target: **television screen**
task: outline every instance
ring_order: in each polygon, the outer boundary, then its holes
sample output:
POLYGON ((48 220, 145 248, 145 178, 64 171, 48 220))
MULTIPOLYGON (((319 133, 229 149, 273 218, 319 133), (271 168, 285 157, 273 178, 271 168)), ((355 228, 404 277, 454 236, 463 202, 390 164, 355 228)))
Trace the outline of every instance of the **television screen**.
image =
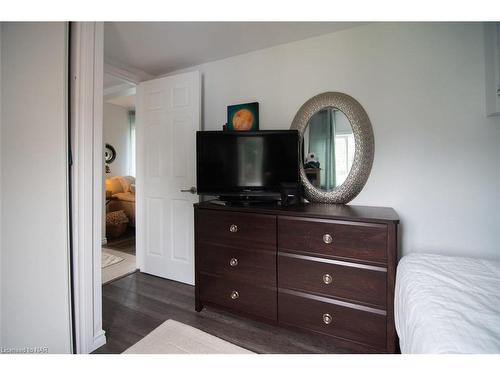
POLYGON ((201 131, 197 133, 197 189, 200 194, 227 195, 235 194, 242 195, 256 193, 278 193, 282 183, 299 183, 299 139, 298 132, 294 130, 284 131, 231 132, 213 131, 201 131))

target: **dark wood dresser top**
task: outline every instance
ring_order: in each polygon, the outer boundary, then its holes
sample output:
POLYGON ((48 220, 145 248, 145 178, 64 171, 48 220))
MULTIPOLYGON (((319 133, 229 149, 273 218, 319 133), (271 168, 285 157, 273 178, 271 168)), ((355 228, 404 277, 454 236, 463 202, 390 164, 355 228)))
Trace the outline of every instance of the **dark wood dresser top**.
POLYGON ((275 204, 258 204, 246 206, 242 205, 224 205, 213 203, 209 201, 193 204, 197 208, 201 208, 205 209, 231 211, 250 213, 256 213, 289 216, 299 216, 326 219, 335 219, 353 221, 358 221, 380 223, 399 223, 399 218, 394 209, 386 207, 375 207, 367 206, 306 203, 290 206, 283 206, 275 204))

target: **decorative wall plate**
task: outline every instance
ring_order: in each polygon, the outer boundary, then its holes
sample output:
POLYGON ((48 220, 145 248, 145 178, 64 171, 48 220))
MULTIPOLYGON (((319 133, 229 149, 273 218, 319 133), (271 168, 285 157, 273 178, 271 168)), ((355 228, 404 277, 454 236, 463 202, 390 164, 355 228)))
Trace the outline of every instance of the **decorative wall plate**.
POLYGON ((106 164, 107 163, 111 163, 115 160, 116 156, 116 152, 115 148, 111 145, 107 143, 105 145, 104 155, 106 164))

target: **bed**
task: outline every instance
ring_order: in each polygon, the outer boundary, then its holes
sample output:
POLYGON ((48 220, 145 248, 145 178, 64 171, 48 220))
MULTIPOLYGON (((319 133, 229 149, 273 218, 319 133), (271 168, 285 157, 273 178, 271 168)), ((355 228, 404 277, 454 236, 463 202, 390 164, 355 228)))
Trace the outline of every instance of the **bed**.
POLYGON ((395 299, 395 322, 402 353, 500 353, 500 262, 469 258, 415 253, 402 257, 397 268, 395 299))

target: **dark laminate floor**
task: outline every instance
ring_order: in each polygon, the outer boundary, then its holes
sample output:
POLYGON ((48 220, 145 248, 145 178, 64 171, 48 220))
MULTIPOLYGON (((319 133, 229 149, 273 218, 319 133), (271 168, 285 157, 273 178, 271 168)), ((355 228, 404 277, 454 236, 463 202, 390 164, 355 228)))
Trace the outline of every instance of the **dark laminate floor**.
POLYGON ((121 236, 115 239, 109 240, 104 247, 110 249, 124 252, 130 254, 135 255, 136 251, 136 245, 135 228, 129 227, 125 233, 121 236))
POLYGON ((141 339, 167 319, 173 319, 199 329, 257 353, 352 353, 352 350, 342 349, 325 336, 304 333, 290 329, 258 322, 213 309, 206 308, 198 314, 194 309, 194 287, 149 275, 137 272, 103 286, 103 327, 106 332, 107 344, 93 353, 120 353, 141 339))

